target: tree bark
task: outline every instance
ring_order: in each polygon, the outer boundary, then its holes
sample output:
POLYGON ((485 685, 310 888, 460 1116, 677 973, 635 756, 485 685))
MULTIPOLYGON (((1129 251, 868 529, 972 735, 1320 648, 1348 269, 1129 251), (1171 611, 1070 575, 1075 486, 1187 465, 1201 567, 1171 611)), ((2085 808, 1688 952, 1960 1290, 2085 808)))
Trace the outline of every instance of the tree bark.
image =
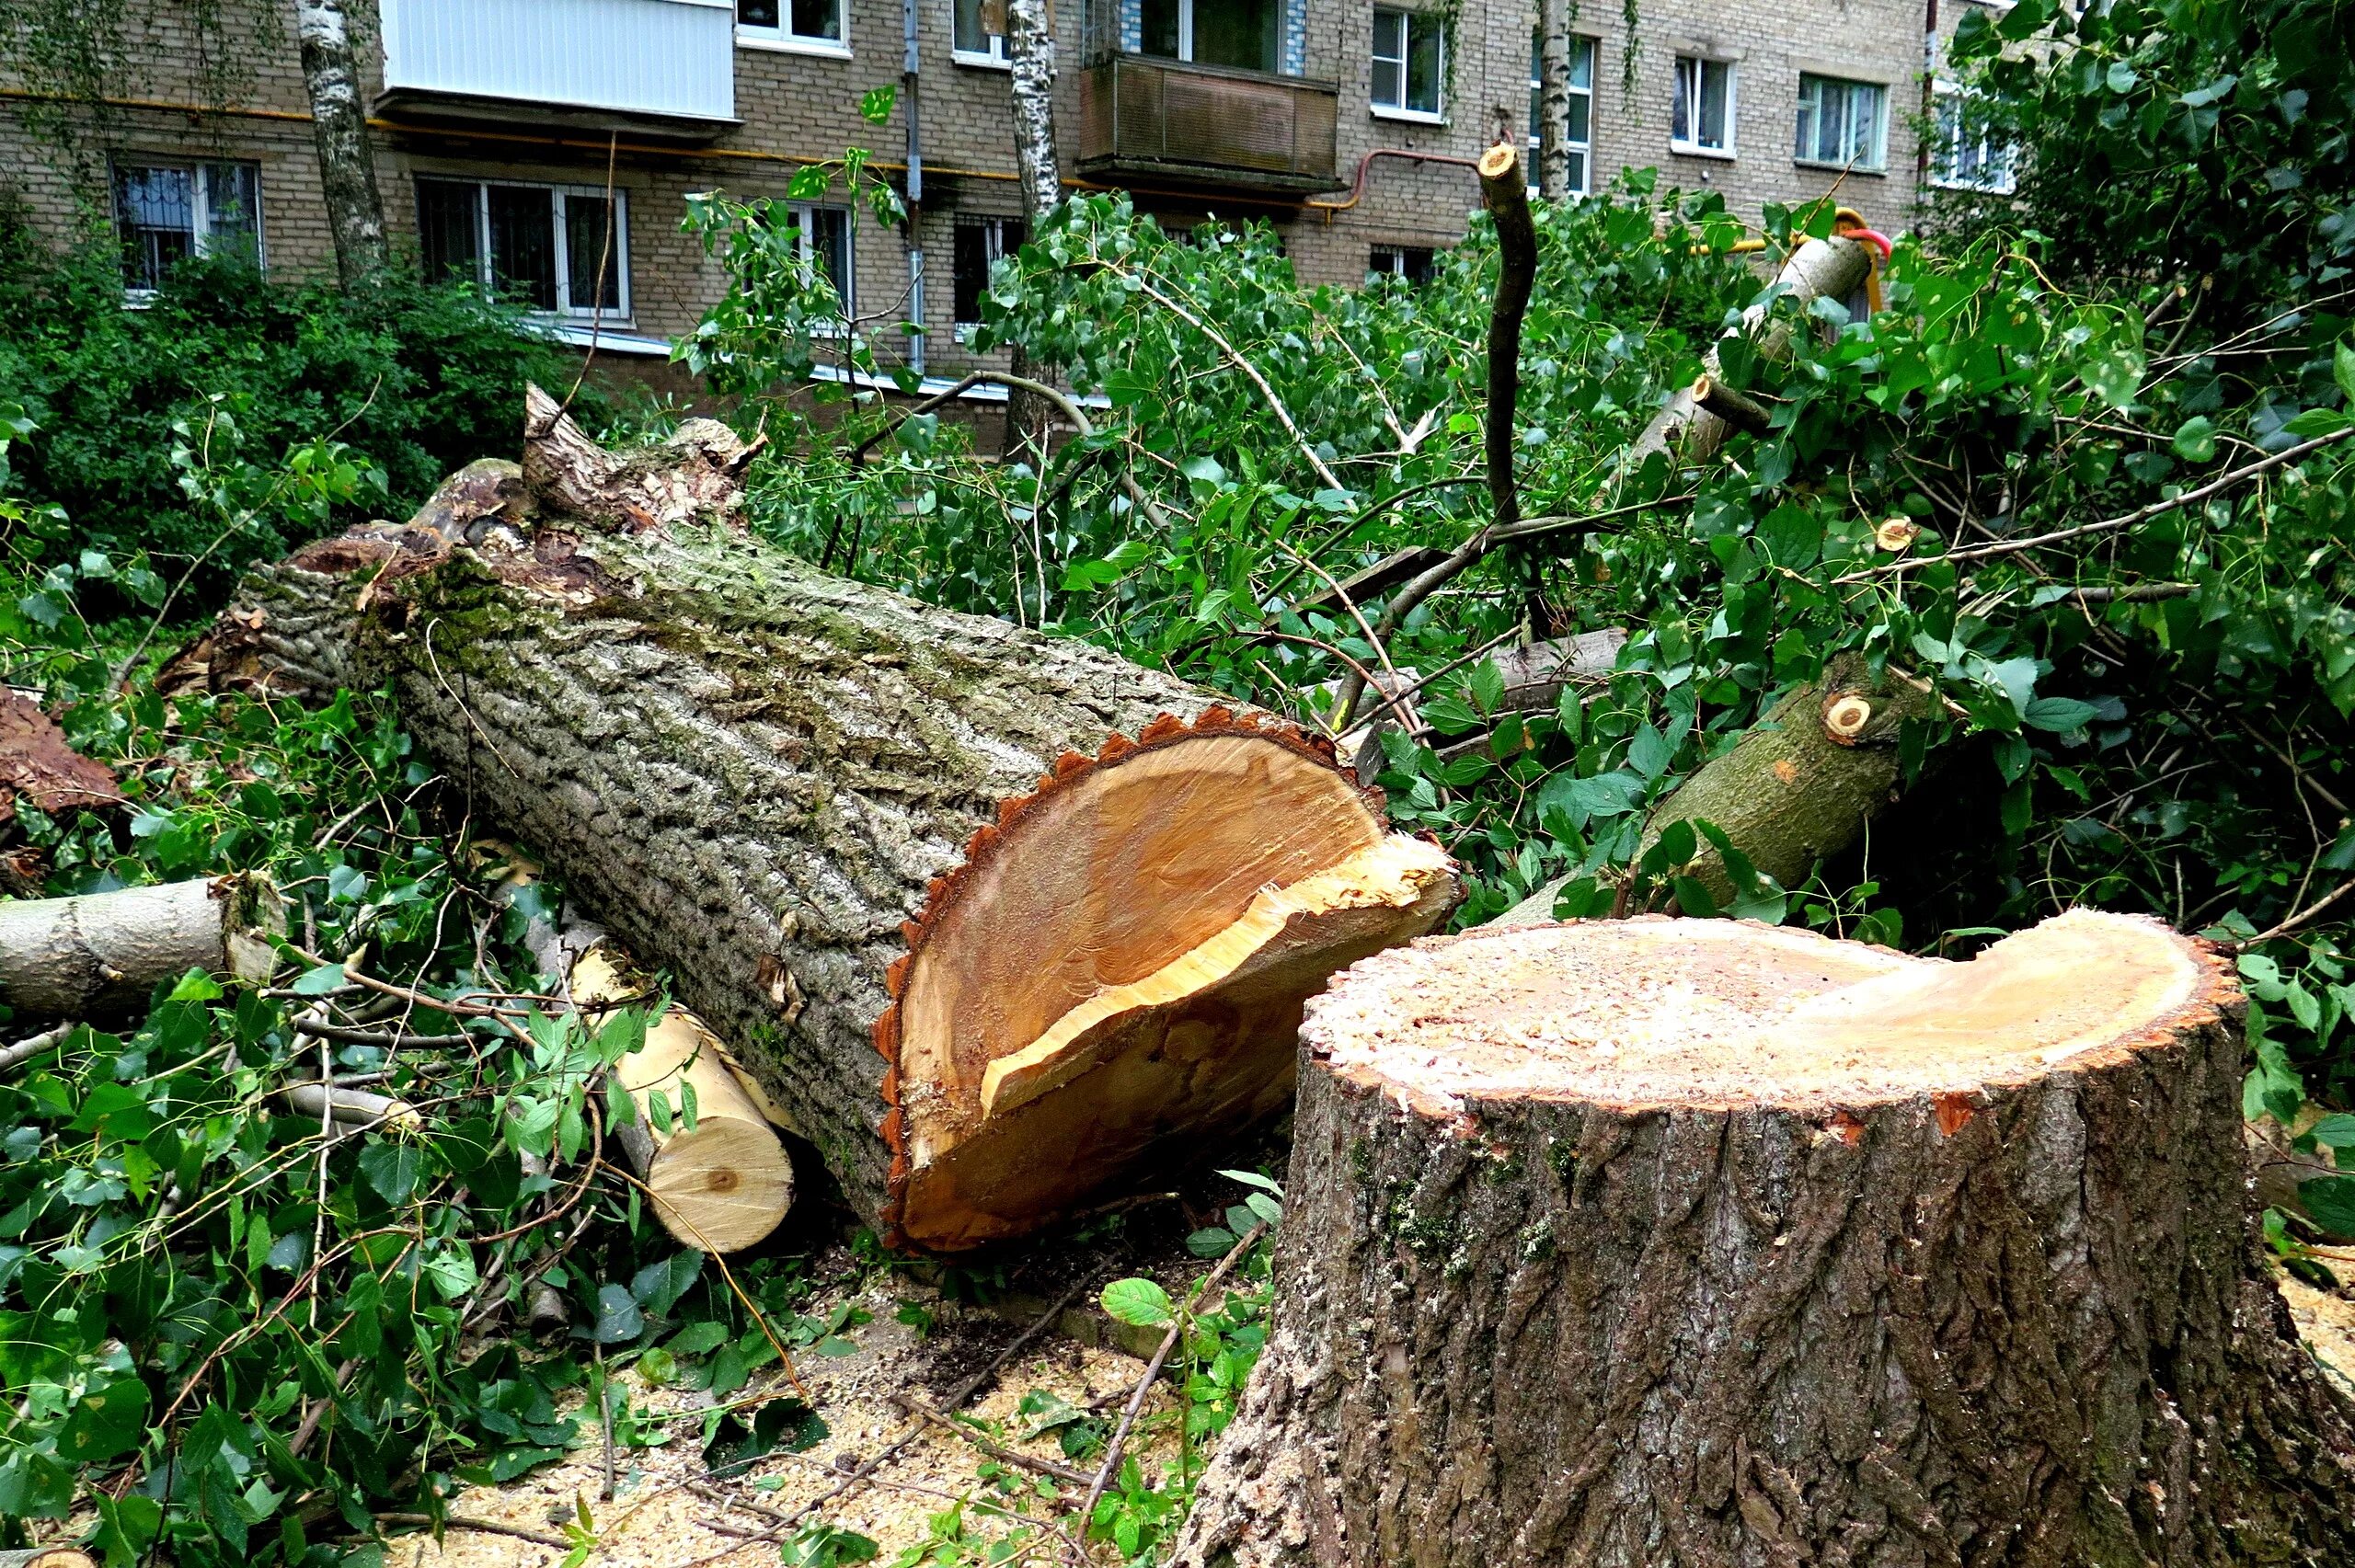
POLYGON ((2306 1359, 2266 1274, 2245 1206, 2238 1098, 2244 1009, 2226 959, 2150 921, 2078 911, 2007 940, 1965 966, 1732 921, 1588 922, 1435 939, 1360 964, 1310 1006, 1270 1342, 1202 1483, 1174 1565, 1523 1565, 2193 1564, 2343 1562, 2355 1547, 2355 1473, 2348 1408, 2306 1359))
POLYGON ((0 995, 17 1025, 63 1020, 102 1023, 136 1015, 146 1009, 155 990, 193 969, 251 982, 267 980, 276 962, 272 938, 283 931, 278 896, 266 877, 247 874, 44 900, 0 901, 0 995))
MULTIPOLYGON (((1843 299, 1864 282, 1872 265, 1864 241, 1844 236, 1828 239, 1809 239, 1789 257, 1776 277, 1777 292, 1751 305, 1727 337, 1757 335, 1760 357, 1777 361, 1788 355, 1791 322, 1778 318, 1760 335, 1777 298, 1788 297, 1803 311, 1818 297, 1843 299)), ((1653 452, 1670 452, 1678 462, 1697 463, 1712 458, 1738 426, 1696 401, 1694 386, 1680 389, 1653 418, 1630 450, 1630 463, 1639 464, 1653 452)), ((1719 376, 1719 353, 1714 345, 1705 359, 1705 382, 1725 390, 1719 376)))
POLYGON ((1571 15, 1574 0, 1538 0, 1539 87, 1537 137, 1539 186, 1548 200, 1566 200, 1574 189, 1569 171, 1571 15))
POLYGON ((343 0, 296 0, 295 12, 301 62, 313 118, 316 146, 340 280, 347 290, 383 271, 389 263, 385 222, 357 64, 343 0))
MULTIPOLYGON (((1053 100, 1057 72, 1055 38, 1048 0, 1005 0, 1005 20, 1018 185, 1028 235, 1036 236, 1062 199, 1062 189, 1053 100)), ((1005 454, 1010 461, 1028 451, 1033 466, 1043 473, 1050 414, 1049 403, 1017 385, 1009 385, 1005 454)), ((1039 373, 1023 344, 1015 343, 1010 368, 1015 376, 1035 379, 1039 373)))
MULTIPOLYGON (((1726 752, 1706 761, 1653 808, 1640 845, 1647 850, 1669 825, 1679 820, 1713 823, 1758 871, 1788 887, 1803 879, 1817 863, 1844 851, 1890 800, 1903 773, 1899 743, 1906 721, 1926 719, 1936 711, 1936 698, 1925 686, 1900 675, 1873 676, 1864 658, 1846 654, 1829 661, 1821 680, 1793 690, 1726 752)), ((1719 853, 1706 841, 1685 873, 1700 879, 1723 907, 1736 893, 1719 853)), ((1551 882, 1490 923, 1512 925, 1547 922, 1566 876, 1551 882)))
POLYGON ((407 526, 358 529, 256 573, 186 668, 213 685, 393 685, 407 726, 487 819, 523 841, 639 960, 672 971, 679 998, 729 1046, 866 1217, 906 1243, 946 1251, 1021 1232, 1279 1108, 1288 1100, 1299 1003, 1334 968, 1434 924, 1453 898, 1453 868, 1433 846, 1385 832, 1378 801, 1341 773, 1327 744, 1094 647, 937 610, 816 571, 746 538, 721 475, 741 473, 742 449, 720 425, 690 420, 667 445, 668 459, 599 465, 615 483, 584 487, 553 474, 581 446, 534 388, 524 465, 472 464, 407 526))

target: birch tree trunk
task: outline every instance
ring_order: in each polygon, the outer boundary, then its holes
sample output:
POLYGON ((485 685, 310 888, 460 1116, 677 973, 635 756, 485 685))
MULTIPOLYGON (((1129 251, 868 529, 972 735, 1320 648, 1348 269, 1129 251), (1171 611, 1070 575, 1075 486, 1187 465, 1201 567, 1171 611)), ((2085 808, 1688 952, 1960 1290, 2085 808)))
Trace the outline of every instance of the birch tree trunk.
MULTIPOLYGON (((1048 0, 1006 0, 1005 9, 1015 140, 1019 188, 1028 234, 1035 235, 1061 200, 1062 189, 1054 109, 1057 74, 1056 46, 1048 0)), ((1050 405, 1033 393, 1009 386, 1005 452, 1010 460, 1029 450, 1034 465, 1044 464, 1050 405)), ((1017 341, 1012 348, 1011 369, 1015 375, 1036 379, 1037 373, 1025 347, 1017 341)))
POLYGON ((1538 168, 1540 188, 1546 200, 1562 200, 1571 192, 1568 139, 1570 110, 1569 74, 1571 45, 1570 18, 1572 0, 1539 0, 1539 79, 1538 168))
POLYGON ((297 0, 295 10, 301 61, 313 117, 316 146, 340 280, 347 289, 381 272, 389 263, 385 224, 359 72, 343 0, 297 0))
POLYGON ((2244 1007, 2226 958, 2148 920, 2074 910, 1959 965, 1739 921, 1649 920, 1480 931, 1395 950, 1355 966, 1309 1007, 1271 1335, 1170 1562, 1174 1568, 2075 1568, 2344 1563, 2355 1548, 2355 1439, 2348 1406, 2304 1355, 2265 1269, 2246 1204, 2239 1104, 2244 1007))

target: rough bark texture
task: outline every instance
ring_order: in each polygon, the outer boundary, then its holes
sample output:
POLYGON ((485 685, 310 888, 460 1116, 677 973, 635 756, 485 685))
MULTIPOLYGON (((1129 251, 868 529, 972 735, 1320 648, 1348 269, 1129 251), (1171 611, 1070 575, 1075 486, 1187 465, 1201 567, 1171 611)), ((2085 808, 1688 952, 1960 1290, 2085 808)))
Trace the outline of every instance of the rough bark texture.
POLYGON ((384 270, 388 260, 384 215, 374 169, 372 146, 345 7, 340 0, 298 0, 294 7, 301 61, 313 117, 316 152, 340 279, 346 289, 384 270))
MULTIPOLYGON (((1890 798, 1902 773, 1898 743, 1905 720, 1928 717, 1936 703, 1932 693, 1902 677, 1872 678, 1862 658, 1844 656, 1830 662, 1821 680, 1790 692, 1728 752, 1709 761, 1654 807, 1642 841, 1647 849, 1668 825, 1678 820, 1707 821, 1721 829, 1757 869, 1788 887, 1803 879, 1817 862, 1846 849, 1890 798), (1837 734, 1831 718, 1855 721, 1852 733, 1837 734)), ((1549 921, 1564 878, 1550 883, 1491 923, 1515 925, 1549 921)), ((1735 894, 1720 855, 1705 841, 1688 873, 1703 881, 1723 907, 1735 894)))
POLYGON ((18 1025, 58 1020, 105 1022, 144 1012, 155 988, 177 979, 192 968, 248 980, 267 979, 274 964, 270 937, 283 929, 278 897, 267 878, 252 875, 157 885, 58 899, 0 901, 0 996, 18 1025))
MULTIPOLYGON (((2196 1003, 2098 1060, 1966 1093, 1923 1093, 1864 1104, 1728 1104, 1672 1107, 1603 1104, 1567 1089, 1424 1097, 1378 1073, 1332 1063, 1324 1029, 1338 993, 1403 952, 1363 963, 1310 1009, 1271 1338, 1172 1561, 1179 1568, 1286 1564, 1497 1568, 1503 1564, 1903 1565, 2325 1563, 2355 1551, 2355 1480, 2346 1408, 2313 1368, 2263 1271, 2245 1209, 2240 1134, 2241 1003, 2216 959, 2196 1003)), ((1480 933, 1439 942, 1511 943, 1543 933, 1480 933)))
MULTIPOLYGON (((393 686, 407 726, 486 819, 528 845, 638 959, 672 973, 681 1000, 731 1047, 794 1130, 815 1145, 856 1208, 890 1230, 901 1223, 913 1144, 938 1130, 942 1069, 901 1082, 904 1040, 894 1008, 943 921, 969 932, 1005 879, 1010 833, 1081 798, 1087 780, 1157 777, 1182 747, 1219 738, 1239 792, 1195 788, 1177 825, 1229 802, 1281 852, 1281 803, 1245 787, 1272 768, 1322 781, 1359 838, 1380 841, 1380 817, 1315 742, 1097 648, 923 605, 818 571, 751 543, 733 523, 732 491, 680 479, 679 469, 732 472, 741 456, 722 427, 691 420, 669 443, 673 461, 625 464, 617 495, 593 486, 607 520, 662 516, 661 526, 583 523, 577 483, 524 483, 552 454, 470 465, 408 527, 360 529, 258 571, 181 670, 212 685, 393 686)), ((1026 1147, 1013 1128, 1076 1116, 1067 1099, 982 1130, 1037 1172, 1113 1170, 1167 1158, 1277 1105, 1287 1092, 1299 999, 1334 967, 1384 944, 1349 948, 1261 1002, 1274 1051, 1244 1103, 1192 1098, 1175 1024, 1158 1089, 1093 1130, 1083 1122, 1026 1147)), ((1040 952, 1037 932, 1056 914, 986 945, 981 967, 1031 967, 1020 990, 1043 997, 1051 960, 1069 969, 1094 950, 1083 930, 1073 956, 1040 952)), ((1122 931, 1154 932, 1157 903, 1112 894, 1100 918, 1122 931)), ((988 1228, 944 1235, 909 1223, 912 1244, 971 1245, 988 1228)), ((1244 861, 1231 914, 1239 916, 1264 879, 1244 861)), ((1108 895, 1082 887, 1063 909, 1089 920, 1108 895)), ((1048 864, 1082 855, 1073 836, 1038 847, 1048 864)), ((990 1221, 1009 1234, 1052 1217, 1016 1211, 990 1221)), ((983 1065, 959 1056, 953 1070, 977 1082, 983 1065)), ((1178 874, 1182 851, 1141 870, 1178 874)))
MULTIPOLYGON (((1843 236, 1808 241, 1790 256, 1777 276, 1778 296, 1794 300, 1802 312, 1816 297, 1844 299, 1867 280, 1872 263, 1865 242, 1843 236)), ((1654 418, 1631 449, 1630 461, 1638 464, 1654 452, 1671 452, 1679 462, 1705 462, 1720 449, 1737 427, 1696 402, 1693 387, 1680 389, 1654 418)), ((1759 353, 1769 360, 1787 355, 1790 321, 1782 319, 1770 326, 1758 341, 1759 353)), ((1748 307, 1728 336, 1752 335, 1767 318, 1775 303, 1770 297, 1748 307)), ((1708 379, 1714 381, 1719 370, 1718 354, 1714 347, 1704 359, 1708 379)))
POLYGON ((1499 277, 1488 336, 1488 407, 1484 443, 1494 528, 1511 528, 1521 518, 1513 464, 1519 443, 1517 406, 1520 354, 1524 318, 1534 280, 1536 245, 1521 150, 1500 142, 1485 152, 1476 167, 1486 206, 1498 236, 1499 277))

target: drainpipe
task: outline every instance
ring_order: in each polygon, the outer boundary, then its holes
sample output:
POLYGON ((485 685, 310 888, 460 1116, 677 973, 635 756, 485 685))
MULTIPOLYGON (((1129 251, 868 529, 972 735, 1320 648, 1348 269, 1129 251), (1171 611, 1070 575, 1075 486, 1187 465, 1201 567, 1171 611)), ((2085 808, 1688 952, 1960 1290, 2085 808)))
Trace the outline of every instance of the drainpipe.
MULTIPOLYGON (((925 254, 922 240, 923 171, 920 132, 920 56, 917 0, 902 0, 903 48, 902 97, 906 126, 906 166, 904 191, 907 212, 907 258, 909 280, 909 319, 921 326, 925 322, 925 254)), ((909 338, 909 365, 918 375, 925 373, 926 366, 926 338, 921 331, 909 338)))

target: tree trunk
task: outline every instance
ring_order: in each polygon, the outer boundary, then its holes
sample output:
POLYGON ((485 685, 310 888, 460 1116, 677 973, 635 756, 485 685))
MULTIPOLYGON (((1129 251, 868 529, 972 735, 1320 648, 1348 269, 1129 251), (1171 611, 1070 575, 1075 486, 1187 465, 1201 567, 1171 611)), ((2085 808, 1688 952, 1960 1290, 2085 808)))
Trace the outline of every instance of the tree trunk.
POLYGON ((102 1023, 137 1015, 147 1008, 156 988, 177 980, 191 969, 256 983, 269 979, 276 960, 272 939, 284 929, 278 898, 267 877, 247 874, 43 900, 0 901, 0 1002, 10 1008, 15 1025, 63 1020, 102 1023))
POLYGON ((1539 143, 1537 164, 1541 191, 1549 200, 1566 200, 1575 187, 1569 170, 1571 17, 1573 0, 1538 0, 1539 84, 1537 136, 1539 143))
POLYGON ((346 289, 384 270, 388 261, 385 224, 358 69, 343 0, 297 0, 295 10, 301 62, 311 109, 322 185, 340 279, 346 289))
POLYGON ((473 464, 407 526, 358 529, 256 573, 190 664, 213 684, 394 685, 407 726, 486 818, 526 843, 637 958, 672 970, 679 997, 729 1045, 866 1216, 905 1243, 948 1251, 1025 1231, 1287 1103, 1300 1003, 1336 967, 1430 927, 1453 899, 1453 867, 1434 846, 1386 832, 1379 804, 1336 767, 1329 745, 1099 649, 941 611, 816 571, 744 537, 726 476, 740 473, 744 450, 722 426, 689 420, 658 463, 593 454, 534 388, 524 465, 473 464))
MULTIPOLYGON (((1780 295, 1794 300, 1802 311, 1818 297, 1843 299, 1865 282, 1872 265, 1865 242, 1846 236, 1809 240, 1790 255, 1776 277, 1780 295)), ((1631 449, 1630 461, 1638 464, 1654 452, 1671 452, 1678 462, 1698 463, 1714 455, 1738 426, 1697 402, 1694 386, 1680 389, 1654 418, 1631 449)), ((1790 321, 1775 320, 1756 344, 1762 358, 1780 360, 1789 353, 1790 321)), ((1775 301, 1769 297, 1749 306, 1727 337, 1752 335, 1767 320, 1775 301)), ((1715 346, 1705 358, 1706 375, 1702 383, 1739 396, 1717 381, 1720 358, 1715 346)))
MULTIPOLYGON (((1899 743, 1906 721, 1926 719, 1936 712, 1936 698, 1925 686, 1901 676, 1873 677, 1864 658, 1845 654, 1829 661, 1821 681, 1793 690, 1725 753, 1706 762, 1653 808, 1640 845, 1647 850, 1672 821, 1706 821, 1719 828, 1757 870, 1786 886, 1797 885, 1820 862, 1845 850, 1890 799, 1903 775, 1899 743)), ((1720 854, 1705 841, 1686 873, 1700 879, 1723 908, 1736 893, 1720 854)), ((1567 875, 1550 883, 1490 923, 1511 925, 1547 922, 1567 875)))
POLYGON ((2224 957, 2142 919, 2074 911, 1957 965, 1748 923, 1651 920, 1476 932, 1392 952, 1356 967, 1309 1009, 1271 1340, 1209 1471, 1173 1562, 1500 1568, 1512 1564, 2165 1565, 2345 1562, 2355 1548, 2355 1473, 2347 1409, 2305 1358, 2259 1261, 2246 1208, 2238 1104, 2244 1006, 2224 957))
MULTIPOLYGON (((1057 73, 1055 37, 1047 0, 1005 0, 1018 185, 1028 235, 1036 236, 1061 200, 1062 190, 1053 101, 1057 73)), ((1004 454, 1011 461, 1028 452, 1034 469, 1043 472, 1051 406, 1044 399, 1018 386, 1009 386, 1004 454)), ((1037 379, 1040 368, 1033 364, 1024 345, 1013 345, 1010 369, 1016 376, 1037 379)))

